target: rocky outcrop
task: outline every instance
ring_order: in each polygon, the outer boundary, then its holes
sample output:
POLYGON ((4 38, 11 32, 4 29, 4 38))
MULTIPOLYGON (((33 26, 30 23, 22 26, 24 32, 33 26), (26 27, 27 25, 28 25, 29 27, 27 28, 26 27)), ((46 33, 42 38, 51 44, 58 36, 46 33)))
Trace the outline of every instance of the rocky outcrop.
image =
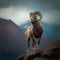
POLYGON ((56 41, 51 43, 47 46, 47 48, 42 51, 37 51, 35 50, 36 51, 31 51, 25 54, 27 55, 20 57, 19 56, 19 60, 60 60, 60 41, 56 41))

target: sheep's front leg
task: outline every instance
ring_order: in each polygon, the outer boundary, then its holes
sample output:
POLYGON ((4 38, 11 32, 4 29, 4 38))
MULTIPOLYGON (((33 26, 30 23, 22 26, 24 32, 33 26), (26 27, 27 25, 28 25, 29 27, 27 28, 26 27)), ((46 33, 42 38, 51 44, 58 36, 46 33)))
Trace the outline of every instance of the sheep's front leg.
POLYGON ((38 41, 38 50, 40 50, 40 42, 41 38, 39 38, 38 41))
POLYGON ((36 40, 35 39, 31 39, 33 40, 32 46, 32 50, 35 50, 36 48, 36 40))
POLYGON ((30 42, 30 38, 28 38, 27 41, 27 52, 29 52, 30 42))

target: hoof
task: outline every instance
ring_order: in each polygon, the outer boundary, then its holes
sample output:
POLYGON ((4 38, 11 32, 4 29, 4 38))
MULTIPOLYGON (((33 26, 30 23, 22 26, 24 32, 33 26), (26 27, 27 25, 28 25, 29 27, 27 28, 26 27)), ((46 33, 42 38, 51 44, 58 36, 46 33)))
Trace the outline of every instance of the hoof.
POLYGON ((25 51, 28 53, 29 51, 30 50, 25 51))
POLYGON ((37 49, 40 50, 40 48, 37 49))
POLYGON ((36 50, 36 48, 31 49, 34 50, 36 50))
POLYGON ((36 48, 33 49, 36 50, 36 48))

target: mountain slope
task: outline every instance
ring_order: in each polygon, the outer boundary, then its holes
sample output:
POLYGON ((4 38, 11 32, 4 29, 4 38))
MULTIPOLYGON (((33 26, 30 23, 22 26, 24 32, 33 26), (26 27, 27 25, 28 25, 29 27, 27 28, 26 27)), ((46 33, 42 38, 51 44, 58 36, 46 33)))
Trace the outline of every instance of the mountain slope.
POLYGON ((19 27, 14 23, 10 20, 8 20, 0 18, 0 59, 3 60, 16 60, 18 57, 18 55, 23 54, 25 53, 26 47, 25 48, 26 44, 24 32, 19 28, 21 27, 19 27))

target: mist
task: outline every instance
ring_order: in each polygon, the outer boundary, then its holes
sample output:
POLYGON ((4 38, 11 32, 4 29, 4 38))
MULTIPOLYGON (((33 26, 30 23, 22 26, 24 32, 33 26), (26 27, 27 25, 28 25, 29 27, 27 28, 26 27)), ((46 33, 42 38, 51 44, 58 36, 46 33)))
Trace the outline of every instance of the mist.
POLYGON ((28 21, 29 19, 29 11, 26 10, 26 8, 22 7, 21 8, 17 7, 10 7, 6 8, 1 8, 0 11, 0 18, 4 18, 8 20, 10 19, 11 20, 18 25, 20 25, 28 21))

